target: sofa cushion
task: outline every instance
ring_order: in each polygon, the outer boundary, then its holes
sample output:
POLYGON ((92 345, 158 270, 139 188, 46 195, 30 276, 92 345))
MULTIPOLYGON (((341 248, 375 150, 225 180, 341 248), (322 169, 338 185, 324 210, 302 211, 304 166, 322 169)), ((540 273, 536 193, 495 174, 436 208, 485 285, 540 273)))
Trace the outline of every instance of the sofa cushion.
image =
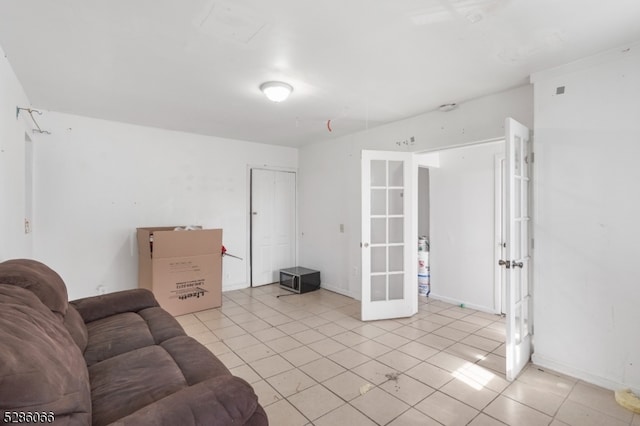
POLYGON ((56 424, 83 425, 91 425, 91 403, 88 372, 81 352, 58 317, 29 290, 17 287, 12 283, 8 285, 0 283, 0 363, 0 412, 5 410, 51 412, 55 413, 56 424))
POLYGON ((264 411, 258 403, 258 399, 251 386, 241 378, 230 375, 222 375, 183 389, 140 409, 132 414, 117 421, 118 426, 199 426, 203 425, 212 426, 228 426, 232 425, 259 426, 268 426, 268 420, 264 411))
POLYGON ((156 344, 160 344, 165 341, 172 338, 185 335, 184 330, 177 320, 166 311, 158 306, 154 308, 149 308, 139 311, 138 313, 146 322, 156 344))
POLYGON ((64 325, 81 351, 84 352, 86 348, 88 340, 88 332, 83 319, 73 305, 70 304, 64 319, 64 325))
POLYGON ((88 332, 88 344, 84 354, 85 359, 88 366, 130 351, 154 345, 155 343, 145 320, 136 313, 130 312, 108 317, 86 324, 88 332))
POLYGON ((66 315, 68 304, 68 296, 66 287, 61 277, 53 270, 41 262, 29 259, 14 259, 0 263, 0 282, 7 284, 12 284, 29 290, 35 294, 41 301, 46 306, 52 311, 62 317, 66 315))
POLYGON ((159 307, 154 307, 135 312, 128 312, 118 314, 87 323, 88 341, 84 354, 88 366, 127 352, 160 343, 172 337, 184 335, 184 331, 173 317, 159 307))
POLYGON ((104 425, 126 416, 156 401, 187 387, 187 383, 182 373, 169 353, 159 346, 154 345, 127 352, 95 364, 89 367, 93 412, 93 425, 104 425))
POLYGON ((231 374, 227 368, 211 351, 191 337, 185 335, 173 338, 165 341, 161 345, 172 357, 180 369, 186 380, 189 385, 193 385, 218 376, 231 374))
POLYGON ((75 300, 68 302, 76 308, 86 323, 92 322, 100 319, 119 314, 129 312, 138 312, 144 309, 152 307, 160 307, 152 292, 146 289, 130 289, 97 296, 93 296, 75 300))

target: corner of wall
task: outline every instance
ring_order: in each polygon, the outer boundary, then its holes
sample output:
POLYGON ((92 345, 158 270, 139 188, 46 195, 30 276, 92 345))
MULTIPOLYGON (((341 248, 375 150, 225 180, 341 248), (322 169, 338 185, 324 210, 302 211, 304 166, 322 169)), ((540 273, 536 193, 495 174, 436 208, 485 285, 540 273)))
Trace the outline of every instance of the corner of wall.
POLYGON ((18 257, 30 257, 34 254, 31 245, 31 234, 25 235, 25 154, 24 135, 28 128, 27 123, 18 117, 16 107, 29 107, 30 104, 22 86, 0 45, 0 199, 2 203, 0 210, 0 235, 4 236, 0 240, 0 260, 18 257))

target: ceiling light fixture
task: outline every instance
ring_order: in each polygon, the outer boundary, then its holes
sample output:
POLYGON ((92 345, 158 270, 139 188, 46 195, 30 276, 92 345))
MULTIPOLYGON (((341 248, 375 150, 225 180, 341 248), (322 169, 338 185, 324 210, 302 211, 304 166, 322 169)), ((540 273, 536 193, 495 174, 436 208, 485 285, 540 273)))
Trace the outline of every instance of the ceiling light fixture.
POLYGON ((278 81, 270 81, 264 83, 260 85, 260 89, 265 95, 268 99, 272 101, 277 103, 285 101, 289 96, 293 90, 292 86, 286 83, 278 81))

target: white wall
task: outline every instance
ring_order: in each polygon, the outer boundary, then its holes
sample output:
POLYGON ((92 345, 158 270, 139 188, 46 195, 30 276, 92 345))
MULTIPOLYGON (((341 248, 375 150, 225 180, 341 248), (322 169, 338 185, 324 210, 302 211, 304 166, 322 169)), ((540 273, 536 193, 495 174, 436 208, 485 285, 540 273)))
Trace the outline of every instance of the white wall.
POLYGON ((302 147, 299 154, 300 182, 300 227, 302 234, 300 252, 300 263, 305 266, 321 270, 324 287, 358 298, 361 292, 360 263, 360 240, 361 230, 360 207, 360 179, 361 153, 362 149, 384 150, 421 151, 460 145, 478 141, 504 137, 504 119, 510 116, 528 126, 533 124, 532 87, 524 86, 461 104, 458 109, 445 113, 437 111, 370 129, 351 135, 324 141, 302 147), (345 223, 345 232, 340 234, 339 223, 345 223), (415 143, 409 142, 413 135, 415 143))
POLYGON ((359 157, 359 152, 352 152, 352 142, 346 139, 343 146, 336 144, 314 144, 300 149, 299 197, 299 221, 300 237, 299 264, 320 271, 322 286, 344 294, 351 295, 349 284, 358 274, 359 259, 353 259, 353 251, 348 248, 354 244, 354 235, 360 235, 360 231, 353 229, 355 219, 353 207, 354 201, 360 197, 359 176, 349 166, 353 161, 352 155, 359 157), (344 232, 340 231, 340 224, 344 224, 344 232))
POLYGON ((535 292, 534 297, 535 350, 534 359, 537 363, 610 388, 630 387, 640 392, 640 340, 638 336, 640 291, 638 265, 640 254, 640 166, 640 44, 636 43, 627 53, 620 49, 532 76, 535 87, 535 191, 534 234, 536 239, 534 255, 535 292), (556 95, 556 87, 565 86, 565 94, 556 95))
POLYGON ((33 140, 37 140, 38 136, 31 136, 31 130, 28 115, 23 111, 18 118, 16 114, 16 107, 29 108, 30 104, 24 91, 0 47, 0 261, 12 258, 32 257, 32 234, 24 234, 25 206, 25 132, 29 134, 33 140))
POLYGON ((108 292, 137 287, 137 248, 134 231, 138 227, 184 225, 202 225, 208 228, 223 228, 223 243, 231 253, 243 257, 242 261, 228 257, 223 260, 223 291, 248 286, 247 264, 249 256, 248 202, 249 198, 248 165, 258 165, 296 169, 297 165, 296 149, 163 130, 45 111, 41 123, 53 134, 39 139, 37 146, 36 177, 36 223, 35 256, 56 269, 65 279, 71 299, 97 294, 97 286, 104 285, 108 292))
POLYGON ((430 263, 431 267, 431 289, 432 297, 488 312, 495 312, 495 261, 494 257, 495 241, 495 156, 504 152, 504 142, 490 143, 440 151, 440 167, 430 169, 431 193, 430 201, 431 217, 430 263))

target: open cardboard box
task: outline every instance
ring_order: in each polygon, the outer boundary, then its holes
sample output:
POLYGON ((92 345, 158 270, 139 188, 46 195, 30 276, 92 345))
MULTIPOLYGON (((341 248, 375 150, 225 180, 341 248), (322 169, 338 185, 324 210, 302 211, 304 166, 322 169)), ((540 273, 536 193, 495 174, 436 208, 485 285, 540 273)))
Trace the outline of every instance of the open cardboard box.
POLYGON ((190 230, 174 230, 178 227, 137 228, 139 263, 138 275, 140 287, 151 290, 162 307, 174 316, 219 307, 222 303, 221 287, 222 275, 222 258, 221 254, 222 238, 222 229, 190 230))

